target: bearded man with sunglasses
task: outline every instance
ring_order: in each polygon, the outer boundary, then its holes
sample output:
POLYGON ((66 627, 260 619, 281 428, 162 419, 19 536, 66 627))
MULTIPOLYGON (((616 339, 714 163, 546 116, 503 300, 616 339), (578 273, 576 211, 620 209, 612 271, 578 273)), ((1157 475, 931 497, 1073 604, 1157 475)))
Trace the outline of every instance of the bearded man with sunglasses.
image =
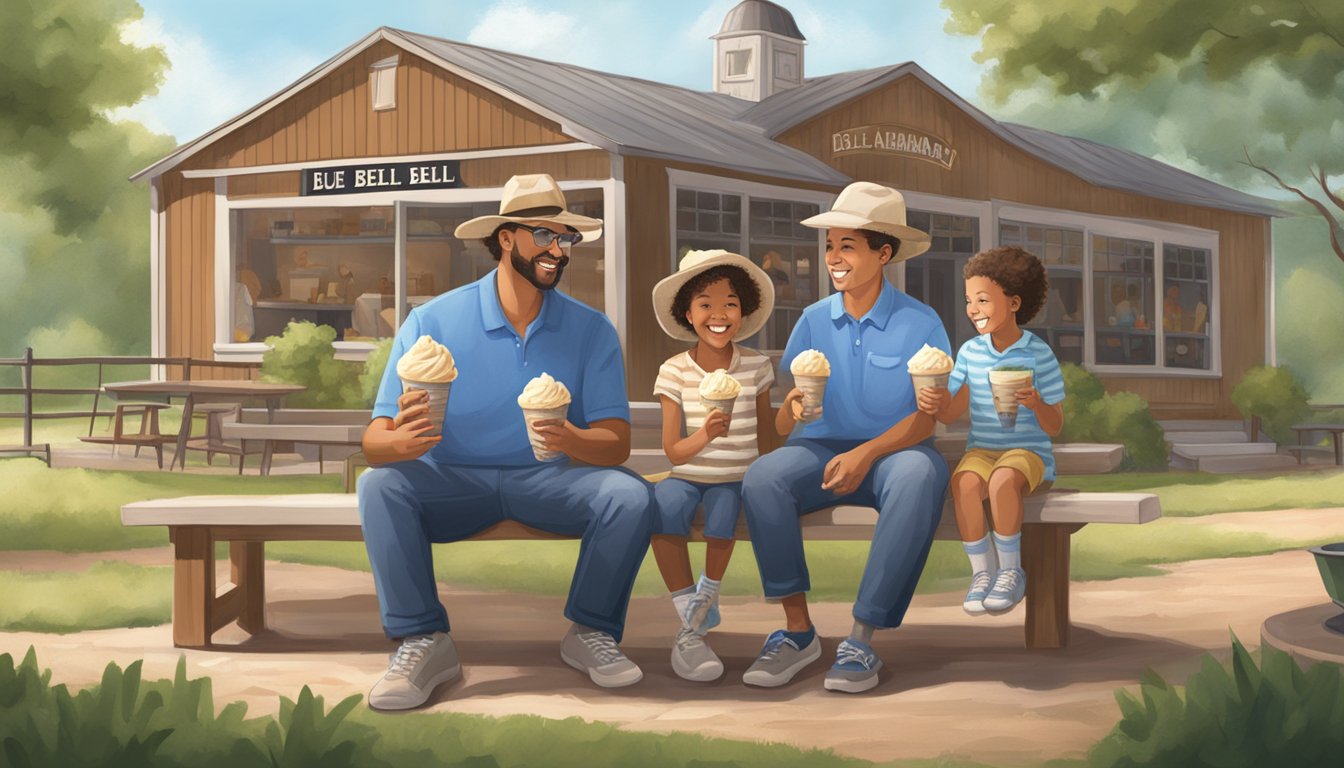
POLYGON ((561 658, 605 688, 638 683, 643 672, 618 649, 633 584, 649 542, 653 514, 651 486, 621 466, 630 454, 629 408, 622 355, 615 329, 604 315, 556 291, 575 242, 600 238, 602 221, 568 212, 563 194, 549 174, 514 176, 505 186, 499 215, 474 218, 455 229, 457 238, 482 240, 500 266, 485 277, 414 308, 396 335, 362 446, 372 468, 358 479, 361 522, 376 585, 384 632, 402 643, 369 696, 369 706, 382 710, 412 709, 428 701, 435 687, 459 677, 461 669, 445 610, 437 595, 430 544, 463 540, 507 519, 553 534, 583 537, 565 612, 572 624, 561 644, 561 658), (448 348, 458 368, 441 425, 430 424, 424 390, 403 391, 396 369, 398 360, 424 334, 448 348), (558 460, 536 460, 516 398, 530 380, 546 372, 569 388, 572 398, 565 418, 534 422, 548 449, 561 452, 558 460), (442 435, 427 436, 435 425, 442 435))

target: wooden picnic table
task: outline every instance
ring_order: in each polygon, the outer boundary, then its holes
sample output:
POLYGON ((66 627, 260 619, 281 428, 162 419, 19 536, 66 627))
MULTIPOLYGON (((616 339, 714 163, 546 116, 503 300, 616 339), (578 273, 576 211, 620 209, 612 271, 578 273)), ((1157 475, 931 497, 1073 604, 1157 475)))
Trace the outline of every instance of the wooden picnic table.
POLYGON ((306 387, 299 385, 241 380, 195 380, 191 381, 139 381, 107 383, 102 387, 112 398, 159 399, 166 401, 173 397, 185 398, 179 432, 177 436, 175 453, 169 469, 177 462, 185 469, 185 449, 190 434, 193 411, 196 404, 209 402, 240 403, 259 400, 264 402, 268 415, 273 414, 287 396, 304 391, 306 387))
POLYGON ((1303 445, 1304 434, 1315 431, 1328 432, 1333 439, 1334 461, 1336 466, 1344 466, 1344 423, 1303 423, 1291 427, 1297 435, 1299 445, 1303 445))

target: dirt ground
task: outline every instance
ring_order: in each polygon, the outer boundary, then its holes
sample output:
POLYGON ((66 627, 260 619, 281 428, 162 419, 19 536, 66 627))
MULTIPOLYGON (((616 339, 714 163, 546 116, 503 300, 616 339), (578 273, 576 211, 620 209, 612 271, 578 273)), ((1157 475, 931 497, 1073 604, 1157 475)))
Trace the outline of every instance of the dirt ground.
MULTIPOLYGON (((624 649, 645 671, 644 681, 625 690, 601 690, 558 660, 558 642, 568 626, 561 614, 564 599, 441 589, 465 668, 463 678, 440 692, 429 709, 491 715, 526 714, 601 721, 634 731, 682 732, 831 749, 840 754, 880 761, 946 755, 999 764, 1031 764, 1050 758, 1080 756, 1118 721, 1114 689, 1135 686, 1147 667, 1177 681, 1195 669, 1205 651, 1226 656, 1232 631, 1249 647, 1259 647, 1261 622, 1275 614, 1327 601, 1312 559, 1304 550, 1267 556, 1190 562, 1167 567, 1166 575, 1072 584, 1072 641, 1063 651, 1027 651, 1023 645, 1023 608, 1005 616, 971 618, 961 611, 959 593, 916 597, 902 629, 878 634, 874 645, 886 664, 879 687, 859 697, 827 693, 820 685, 836 644, 850 626, 848 604, 814 604, 813 617, 824 639, 824 657, 783 690, 745 688, 739 680, 767 633, 781 624, 780 609, 751 598, 725 599, 724 624, 709 637, 728 667, 724 679, 709 685, 684 682, 672 673, 667 656, 676 622, 666 599, 636 599, 631 606, 624 649)), ((371 576, 329 568, 272 563, 268 565, 268 630, 250 639, 232 625, 216 634, 217 649, 185 652, 190 675, 211 675, 217 701, 246 700, 253 714, 276 711, 278 694, 293 697, 304 683, 331 700, 366 691, 383 669, 393 645, 381 635, 371 576)), ((170 676, 182 651, 172 647, 170 627, 60 634, 0 633, 0 650, 20 654, 33 644, 57 681, 81 685, 96 682, 106 662, 144 659, 148 677, 170 676)), ((1344 539, 1344 509, 1240 513, 1173 521, 1173 536, 1184 526, 1213 526, 1293 538, 1344 539)), ((146 564, 169 562, 166 548, 125 553, 71 556, 48 553, 4 553, 0 567, 39 570, 81 567, 111 556, 146 564)))

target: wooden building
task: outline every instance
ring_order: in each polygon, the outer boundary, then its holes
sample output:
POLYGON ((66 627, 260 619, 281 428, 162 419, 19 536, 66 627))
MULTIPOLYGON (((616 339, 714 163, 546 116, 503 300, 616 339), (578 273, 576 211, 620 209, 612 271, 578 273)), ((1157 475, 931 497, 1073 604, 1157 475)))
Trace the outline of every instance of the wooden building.
POLYGON ((256 360, 289 319, 311 319, 337 329, 339 355, 358 360, 425 298, 479 278, 495 266, 483 247, 451 237, 457 222, 496 210, 502 185, 512 174, 547 172, 560 181, 574 210, 606 221, 604 239, 576 248, 561 289, 608 314, 624 345, 631 400, 649 400, 658 365, 679 347, 659 331, 648 296, 689 248, 721 247, 746 254, 775 277, 776 315, 752 345, 779 352, 802 308, 830 293, 819 234, 797 222, 827 207, 845 183, 869 179, 904 191, 912 224, 934 236, 930 252, 888 270, 891 282, 939 310, 955 346, 974 333, 963 313, 961 266, 974 252, 1000 244, 1022 244, 1047 262, 1053 291, 1046 307, 1029 327, 1049 341, 1060 358, 1094 370, 1110 391, 1136 391, 1164 418, 1235 417, 1229 393, 1246 370, 1273 358, 1271 207, 1267 202, 1126 151, 991 119, 912 63, 809 79, 803 76, 803 38, 785 9, 763 0, 747 0, 730 11, 715 41, 715 91, 703 92, 580 68, 381 27, 282 91, 136 175, 151 181, 153 354, 256 360))

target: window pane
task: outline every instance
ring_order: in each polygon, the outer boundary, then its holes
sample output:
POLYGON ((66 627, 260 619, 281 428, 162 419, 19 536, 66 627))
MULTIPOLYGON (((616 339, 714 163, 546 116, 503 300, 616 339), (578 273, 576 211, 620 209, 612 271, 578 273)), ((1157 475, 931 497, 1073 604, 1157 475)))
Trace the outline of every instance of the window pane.
POLYGON ((1105 253, 1097 253, 1094 266, 1094 321, 1096 325, 1095 362, 1104 365, 1151 365, 1156 364, 1154 322, 1153 244, 1143 241, 1096 236, 1094 246, 1101 246, 1105 253))
POLYGON ((798 221, 819 213, 818 205, 752 197, 749 204, 750 216, 748 233, 749 257, 770 275, 776 294, 776 308, 761 335, 744 343, 763 349, 778 350, 783 348, 802 309, 819 298, 820 261, 821 257, 817 230, 801 226, 798 221))
POLYGON ((1169 261, 1175 251, 1181 261, 1178 271, 1165 275, 1162 315, 1164 338, 1164 362, 1167 367, 1207 370, 1211 367, 1209 317, 1209 299, 1211 288, 1205 266, 1212 255, 1206 250, 1167 245, 1164 250, 1164 262, 1169 261))

